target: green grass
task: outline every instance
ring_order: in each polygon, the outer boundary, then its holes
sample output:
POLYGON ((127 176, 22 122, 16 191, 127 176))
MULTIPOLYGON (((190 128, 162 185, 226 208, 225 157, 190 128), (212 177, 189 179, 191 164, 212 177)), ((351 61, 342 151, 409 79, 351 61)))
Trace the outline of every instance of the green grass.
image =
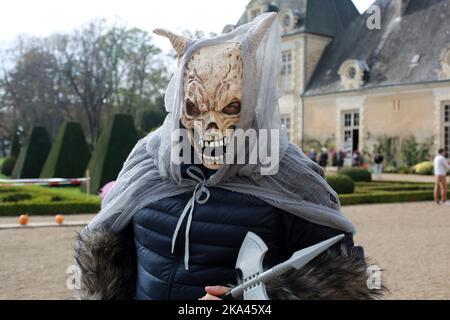
POLYGON ((53 187, 31 186, 19 186, 15 187, 0 187, 0 216, 11 216, 23 214, 38 215, 68 214, 89 213, 95 213, 99 211, 100 207, 100 198, 95 195, 88 196, 80 191, 78 187, 53 187))

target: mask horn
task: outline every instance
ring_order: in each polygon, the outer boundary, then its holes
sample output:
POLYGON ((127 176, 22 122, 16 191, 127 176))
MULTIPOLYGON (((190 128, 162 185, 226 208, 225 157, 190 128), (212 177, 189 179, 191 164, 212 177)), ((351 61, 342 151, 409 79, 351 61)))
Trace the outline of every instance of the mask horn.
POLYGON ((177 54, 178 58, 181 58, 185 52, 188 43, 188 39, 180 35, 178 35, 167 30, 158 28, 158 29, 153 30, 153 33, 168 38, 170 41, 177 54))
POLYGON ((253 52, 257 52, 256 51, 259 47, 267 31, 272 25, 277 18, 277 14, 275 13, 270 13, 264 15, 261 20, 249 33, 248 40, 250 43, 250 47, 253 52))

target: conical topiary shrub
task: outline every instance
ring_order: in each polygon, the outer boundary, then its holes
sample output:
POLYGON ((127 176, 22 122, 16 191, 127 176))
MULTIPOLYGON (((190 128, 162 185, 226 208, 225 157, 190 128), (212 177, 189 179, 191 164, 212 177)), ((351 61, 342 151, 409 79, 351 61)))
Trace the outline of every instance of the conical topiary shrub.
POLYGON ((14 130, 12 142, 11 146, 10 155, 9 157, 5 159, 1 168, 1 174, 5 175, 6 176, 10 176, 15 165, 20 152, 20 147, 19 138, 17 132, 17 130, 14 130))
POLYGON ((85 172, 90 158, 90 149, 87 143, 82 129, 80 124, 76 122, 65 122, 58 131, 55 141, 50 152, 40 175, 41 178, 73 178, 84 177, 85 172))
MULTIPOLYGON (((117 114, 110 117, 102 131, 88 166, 91 178, 90 185, 90 193, 97 193, 103 185, 113 180, 115 180, 129 154, 138 140, 137 133, 132 116, 121 114, 117 114)), ((85 189, 85 184, 82 188, 85 189)))
POLYGON ((14 130, 14 131, 11 148, 10 155, 12 157, 18 157, 20 153, 20 144, 19 137, 17 133, 17 130, 14 130))
POLYGON ((48 134, 45 128, 41 127, 34 127, 28 136, 22 148, 12 173, 12 178, 16 179, 33 178, 38 178, 51 148, 51 142, 48 134))

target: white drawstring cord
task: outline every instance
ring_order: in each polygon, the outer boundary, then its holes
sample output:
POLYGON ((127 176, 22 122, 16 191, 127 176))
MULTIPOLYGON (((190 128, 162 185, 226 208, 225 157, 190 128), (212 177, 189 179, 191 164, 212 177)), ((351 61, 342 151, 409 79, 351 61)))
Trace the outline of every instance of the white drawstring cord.
POLYGON ((193 192, 192 196, 189 200, 184 208, 182 213, 179 218, 172 238, 172 246, 171 251, 173 255, 175 247, 177 237, 182 224, 186 216, 189 210, 186 226, 185 235, 185 250, 184 259, 185 269, 188 270, 189 268, 189 233, 191 225, 194 207, 196 202, 199 204, 205 204, 209 200, 210 194, 209 190, 205 187, 206 181, 205 177, 202 171, 196 167, 192 166, 187 169, 187 173, 190 177, 198 182, 193 192), (194 174, 197 173, 198 175, 194 174))

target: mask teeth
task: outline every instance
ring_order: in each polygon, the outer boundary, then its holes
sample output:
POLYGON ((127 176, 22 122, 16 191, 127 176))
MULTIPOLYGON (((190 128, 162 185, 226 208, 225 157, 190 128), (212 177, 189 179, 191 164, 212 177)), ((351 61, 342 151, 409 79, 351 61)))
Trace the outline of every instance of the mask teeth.
POLYGON ((198 142, 198 144, 201 148, 208 147, 212 148, 217 147, 222 147, 227 145, 229 141, 230 140, 226 137, 224 137, 224 138, 220 140, 210 141, 205 141, 201 139, 198 142))
POLYGON ((214 156, 216 157, 210 156, 203 156, 203 161, 208 164, 223 164, 224 162, 224 156, 222 155, 218 156, 214 156))

